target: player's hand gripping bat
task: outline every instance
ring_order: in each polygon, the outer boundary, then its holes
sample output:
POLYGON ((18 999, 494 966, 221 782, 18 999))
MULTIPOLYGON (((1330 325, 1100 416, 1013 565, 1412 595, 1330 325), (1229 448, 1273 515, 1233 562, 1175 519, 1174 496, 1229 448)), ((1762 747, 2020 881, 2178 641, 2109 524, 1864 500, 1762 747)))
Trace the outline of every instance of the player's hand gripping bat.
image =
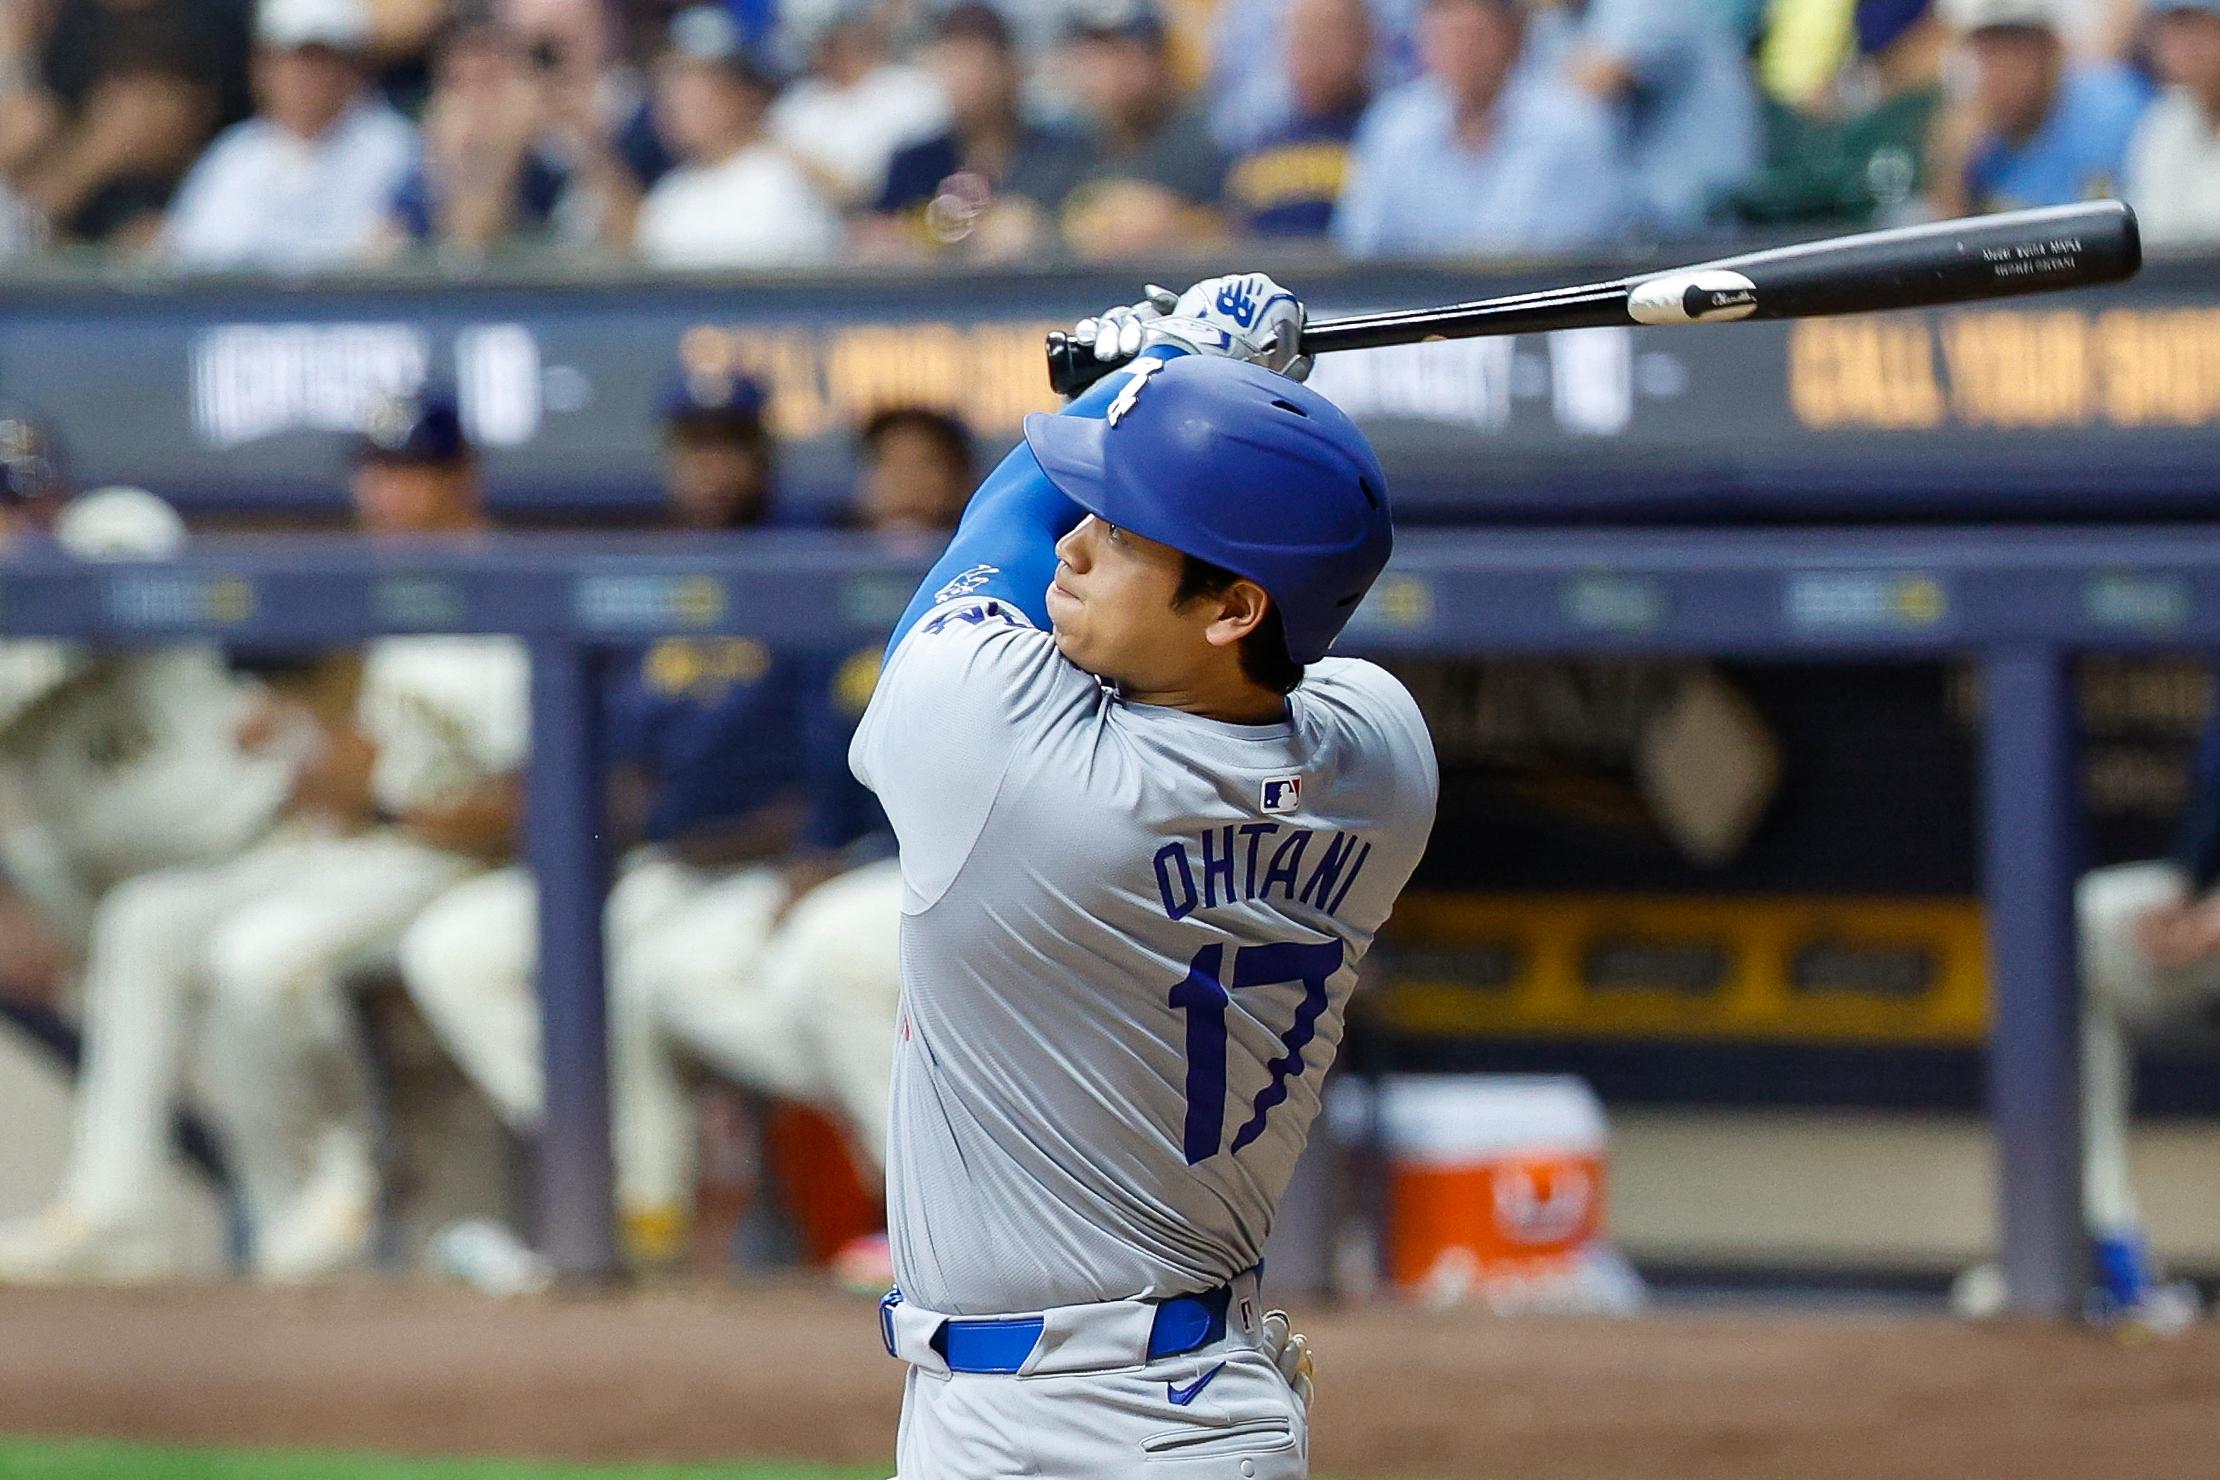
MULTIPOLYGON (((2140 234, 2133 210, 2117 200, 2016 212, 1834 238, 1600 283, 1533 292, 1433 308, 1362 315, 1313 322, 1302 331, 1301 352, 1308 355, 1417 342, 1614 325, 1679 325, 1809 317, 1936 306, 2126 281, 2142 265, 2140 234)), ((1117 367, 1060 332, 1048 339, 1050 380, 1059 394, 1074 395, 1117 367)))

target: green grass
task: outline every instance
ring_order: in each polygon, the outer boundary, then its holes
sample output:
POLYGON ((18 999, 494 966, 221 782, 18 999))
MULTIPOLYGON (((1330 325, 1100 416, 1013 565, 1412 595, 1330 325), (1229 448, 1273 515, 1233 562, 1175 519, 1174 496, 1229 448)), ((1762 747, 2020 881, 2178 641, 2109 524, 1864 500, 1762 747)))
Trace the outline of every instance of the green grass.
POLYGON ((0 1439, 0 1480, 886 1480, 886 1467, 858 1470, 752 1464, 697 1466, 592 1466, 496 1460, 421 1461, 338 1453, 189 1450, 98 1441, 30 1442, 0 1439))

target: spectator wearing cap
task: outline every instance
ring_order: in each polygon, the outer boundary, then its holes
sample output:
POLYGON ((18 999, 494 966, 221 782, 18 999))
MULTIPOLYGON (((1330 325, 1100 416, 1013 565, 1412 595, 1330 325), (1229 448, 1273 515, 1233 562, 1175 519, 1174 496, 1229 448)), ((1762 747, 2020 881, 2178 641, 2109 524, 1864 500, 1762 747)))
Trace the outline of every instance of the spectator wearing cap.
POLYGON ((1927 147, 1943 97, 1941 69, 1949 38, 1928 0, 1859 0, 1852 15, 1855 52, 1828 86, 1803 107, 1793 107, 1768 95, 1763 101, 1766 143, 1764 168, 1736 194, 1737 215, 1750 222, 1884 223, 1910 214, 1923 200, 1928 184, 1927 147))
POLYGON ((923 58, 948 100, 949 124, 943 132, 896 152, 874 203, 875 218, 858 226, 858 247, 873 256, 913 256, 922 251, 960 248, 979 260, 1017 260, 1036 250, 1068 196, 1094 163, 1089 141, 1075 130, 1045 125, 1028 117, 1020 100, 1025 72, 1007 23, 995 8, 975 0, 945 13, 923 58))
POLYGON ((1605 242, 1624 231, 1633 187, 1622 165, 1613 124, 1604 107, 1546 68, 1521 66, 1526 16, 1516 0, 1430 0, 1420 32, 1426 75, 1376 102, 1364 117, 1353 146, 1350 175, 1334 217, 1332 237, 1351 257, 1450 257, 1565 250, 1605 242))
POLYGON ((843 0, 814 38, 811 71, 788 86, 771 109, 770 134, 807 167, 825 195, 843 209, 867 205, 879 194, 892 158, 901 149, 942 132, 948 124, 948 101, 939 83, 927 69, 892 60, 885 24, 871 0, 843 0))
POLYGON ((1226 160, 1210 134, 1201 104, 1185 95, 1173 68, 1165 19, 1152 0, 1099 0, 1074 18, 1069 47, 1069 75, 1095 133, 1097 164, 1066 205, 1063 223, 1066 244, 1076 253, 1091 258, 1117 258, 1164 250, 1216 233, 1216 207, 1224 185, 1226 160))
POLYGON ((2072 56, 2063 35, 2064 0, 1942 0, 1941 13, 1969 57, 1973 80, 1971 94, 1947 112, 1936 130, 1930 199, 1938 216, 2065 204, 2112 194, 2121 188, 2127 149, 2148 98, 2144 87, 2124 69, 2108 63, 2086 63, 2072 56))
POLYGON ((668 517, 679 527, 700 531, 741 529, 760 525, 768 519, 774 489, 775 449, 764 418, 769 398, 761 382, 729 365, 681 366, 673 375, 663 401, 663 431, 668 517))
POLYGON ((59 236, 84 240, 139 239, 151 233, 181 176, 217 128, 247 115, 246 30, 238 8, 221 0, 75 0, 45 8, 15 6, 9 22, 18 29, 23 82, 0 95, 0 181, 59 236))
POLYGON ((1619 122, 1645 228, 1668 237, 1692 234, 1720 216, 1730 193, 1758 168, 1761 137, 1756 94, 1742 44, 1723 16, 1689 0, 1530 0, 1535 61, 1560 67, 1572 84, 1612 110, 1619 122))
POLYGON ((253 67, 259 113, 220 135, 182 185, 164 230, 163 244, 169 257, 190 268, 310 271, 343 266, 362 258, 378 241, 389 203, 414 164, 418 145, 411 125, 367 88, 361 59, 371 20, 364 0, 260 0, 253 67))
POLYGON ((1370 98, 1374 36, 1366 0, 1290 0, 1278 45, 1293 107, 1287 119, 1235 155, 1225 186, 1226 210, 1235 229, 1251 236, 1323 236, 1346 179, 1350 145, 1370 98))
POLYGON ((565 187, 564 175, 537 146, 544 123, 543 98, 520 35, 487 17, 457 24, 439 45, 432 72, 432 88, 421 118, 421 148, 417 162, 392 201, 390 224, 398 241, 433 245, 445 255, 479 256, 515 235, 544 235, 565 187))
POLYGON ((842 239, 840 221, 799 164, 766 137, 766 116, 777 89, 748 49, 736 21, 721 7, 703 5, 682 11, 671 21, 668 45, 656 68, 655 109, 659 128, 681 162, 647 193, 634 234, 634 252, 652 265, 674 268, 754 268, 816 264, 833 260, 842 239))
POLYGON ((2220 242, 2220 0, 2153 0, 2156 66, 2167 90, 2142 120, 2129 154, 2125 195, 2138 212, 2147 245, 2171 247, 2220 242))

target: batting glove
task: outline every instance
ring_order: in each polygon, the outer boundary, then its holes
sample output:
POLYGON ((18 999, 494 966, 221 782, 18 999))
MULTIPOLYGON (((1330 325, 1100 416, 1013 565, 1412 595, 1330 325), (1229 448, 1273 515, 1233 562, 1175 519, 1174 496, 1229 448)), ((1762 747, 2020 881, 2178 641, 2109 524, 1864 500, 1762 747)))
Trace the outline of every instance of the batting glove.
POLYGON ((1274 1310, 1266 1315, 1262 1326, 1263 1349, 1272 1359, 1300 1403, 1307 1418, 1314 1398, 1314 1359, 1307 1337, 1292 1330, 1290 1317, 1285 1311, 1274 1310))
POLYGON ((1313 361, 1298 350, 1306 313, 1299 299, 1262 273, 1206 279, 1179 295, 1152 283, 1142 301, 1081 320, 1072 333, 1077 341, 1090 346, 1097 359, 1114 365, 1131 359, 1152 344, 1171 343, 1190 352, 1246 360, 1298 380, 1306 379, 1313 361))

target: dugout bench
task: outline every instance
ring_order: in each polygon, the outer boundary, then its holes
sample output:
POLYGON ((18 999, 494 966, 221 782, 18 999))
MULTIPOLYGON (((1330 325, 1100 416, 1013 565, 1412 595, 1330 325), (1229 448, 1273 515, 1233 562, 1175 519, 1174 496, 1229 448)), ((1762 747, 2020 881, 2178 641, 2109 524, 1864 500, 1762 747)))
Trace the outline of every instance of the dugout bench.
MULTIPOLYGON (((1343 643, 1353 653, 1655 654, 1850 659, 1969 657, 1979 665, 1983 694, 1984 888, 1995 993, 1989 1090, 1999 1156, 2001 1256, 2019 1313, 2077 1315, 2084 1285, 2073 888, 2080 861, 2069 663, 2078 652, 2220 648, 2220 527, 1702 531, 1411 531, 1343 643)), ((0 562, 0 635, 49 636, 128 646, 203 640, 273 652, 353 645, 376 635, 434 632, 511 633, 529 644, 533 679, 526 849, 540 881, 540 977, 549 1096, 540 1183, 542 1249, 567 1278, 591 1282, 616 1270, 602 968, 602 745, 593 698, 607 654, 670 634, 746 635, 777 647, 846 651, 886 633, 935 551, 856 535, 773 533, 720 542, 556 536, 487 538, 468 547, 379 547, 342 537, 205 545, 174 563, 78 565, 44 553, 0 562)))

